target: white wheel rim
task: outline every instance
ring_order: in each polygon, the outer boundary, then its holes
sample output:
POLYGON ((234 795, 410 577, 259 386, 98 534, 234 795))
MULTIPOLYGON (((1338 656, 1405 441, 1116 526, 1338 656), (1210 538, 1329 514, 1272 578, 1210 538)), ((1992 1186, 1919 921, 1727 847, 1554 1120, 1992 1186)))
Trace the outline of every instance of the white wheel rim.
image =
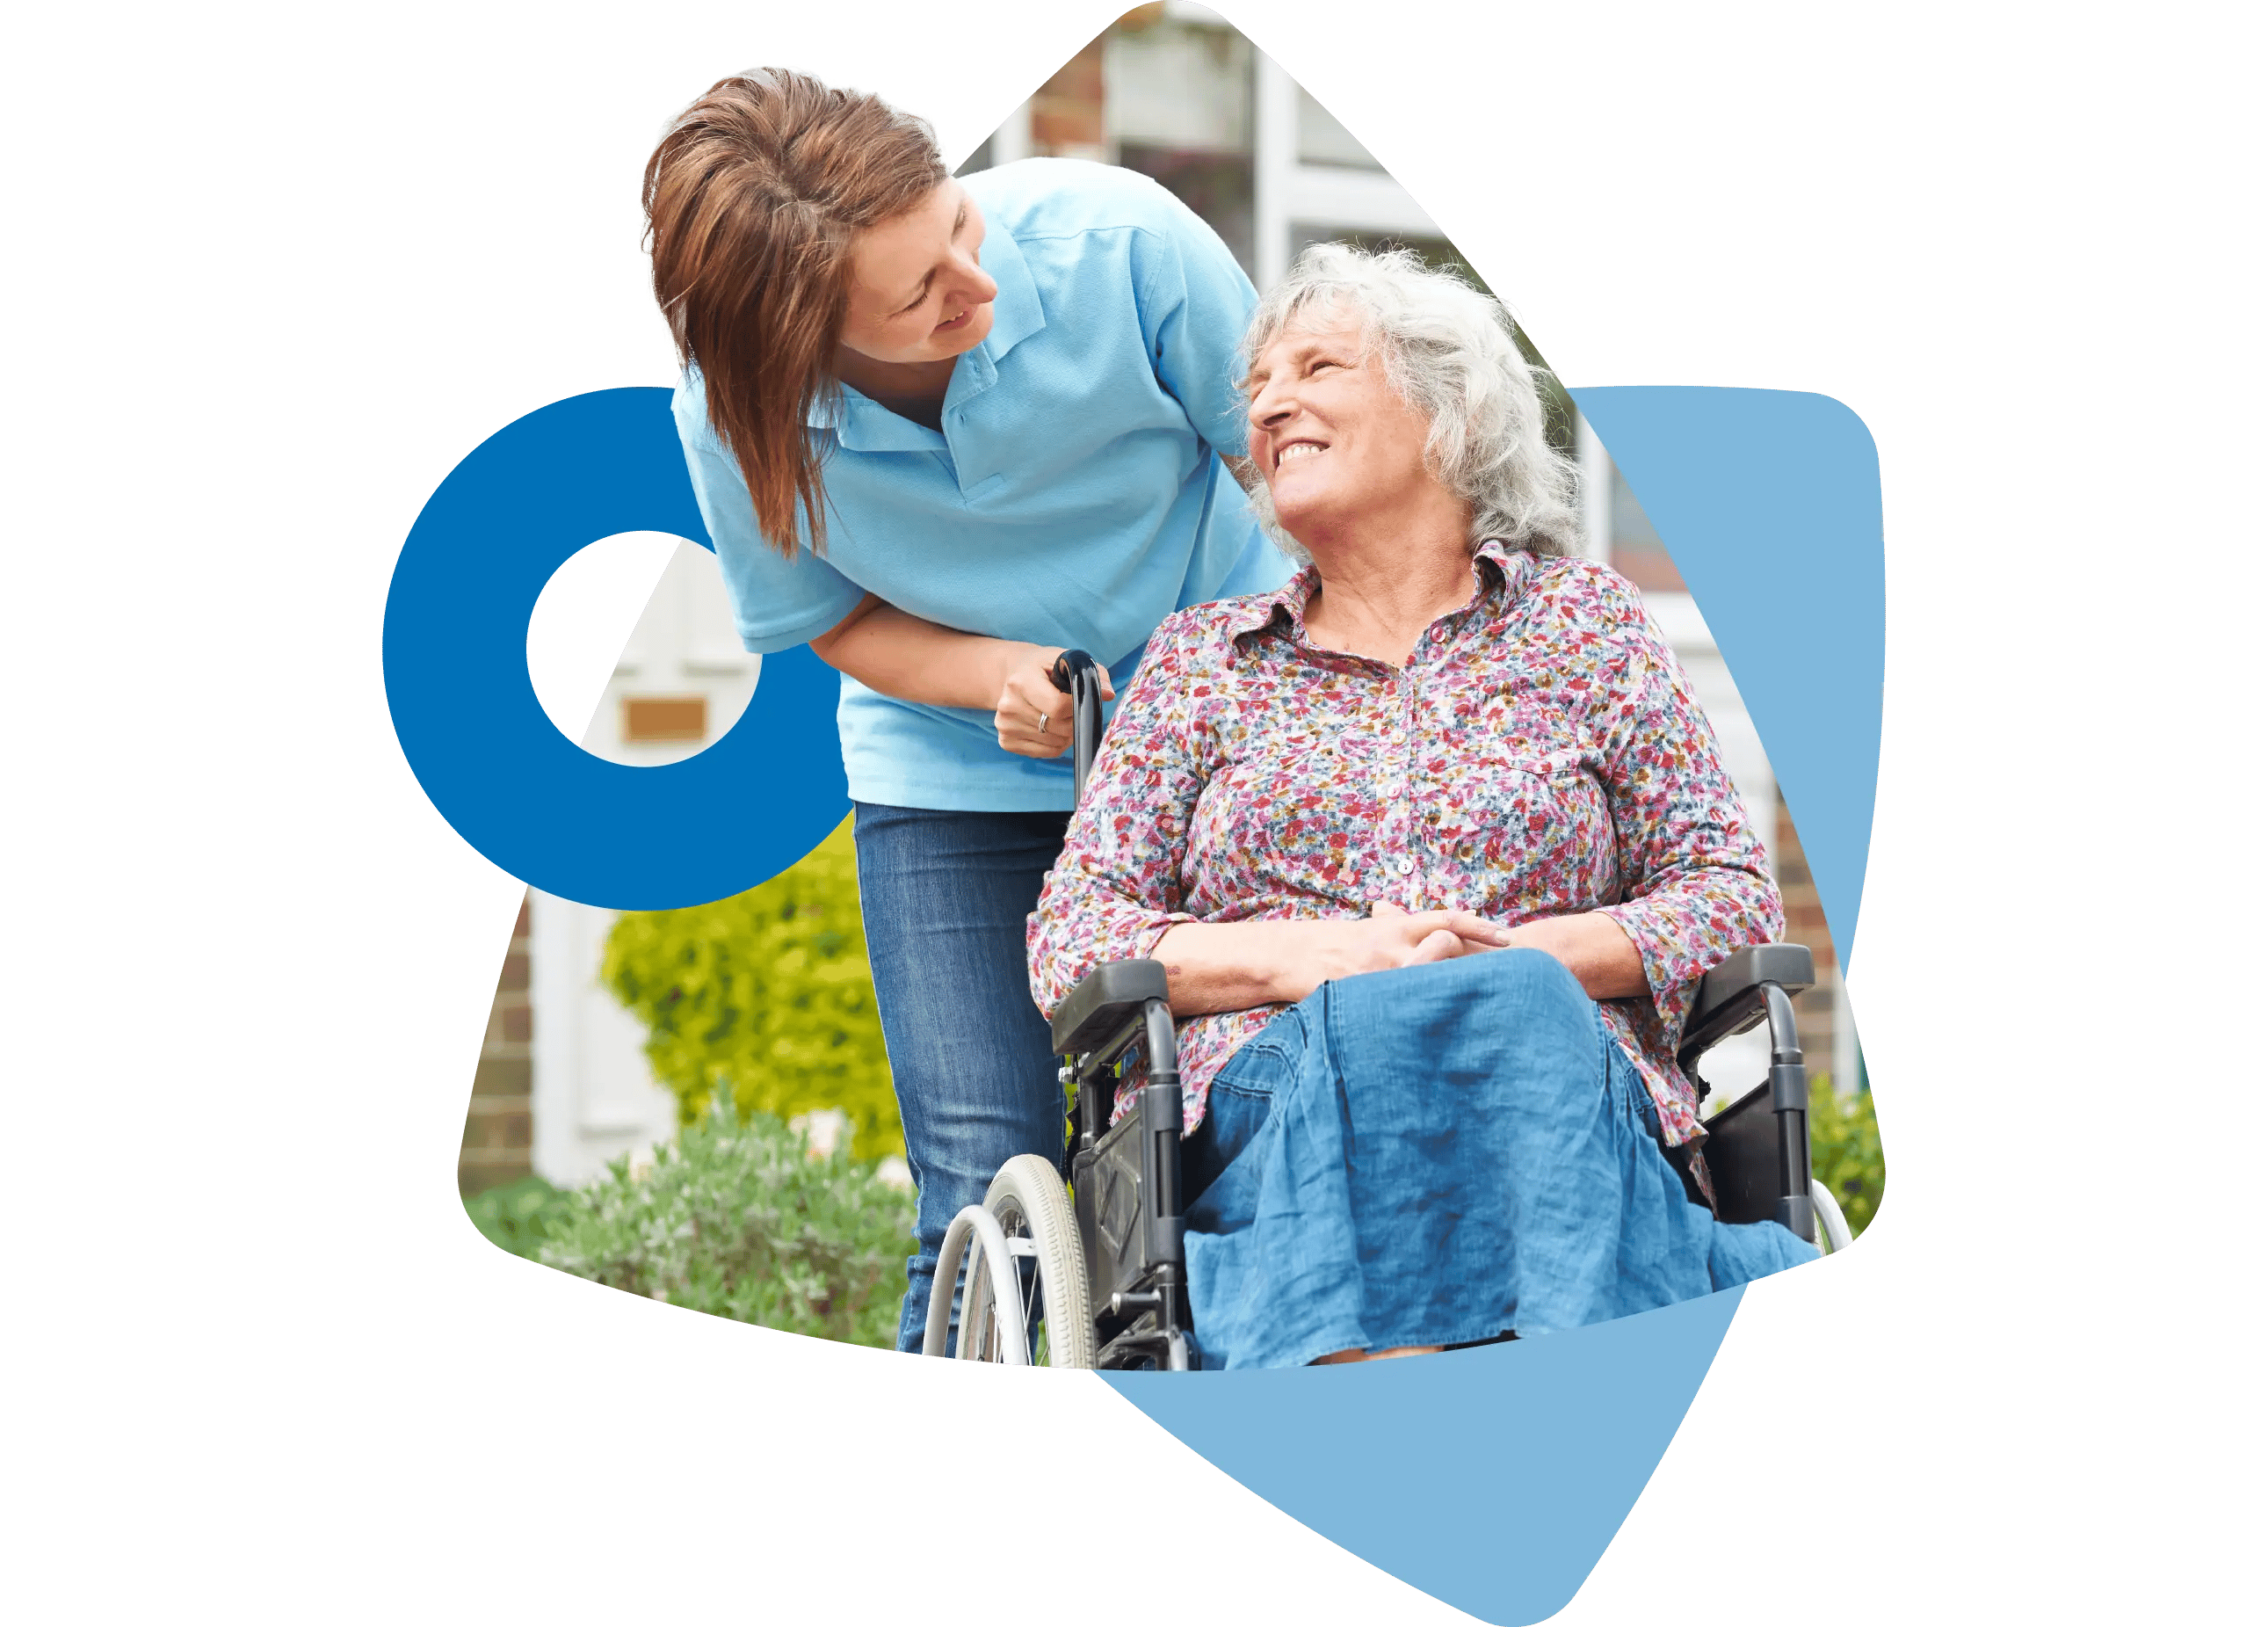
POLYGON ((960 1276, 962 1259, 971 1233, 970 1209, 965 1209, 948 1225, 933 1276, 922 1350, 922 1355, 949 1358, 954 1353, 949 1348, 952 1298, 960 1276), (946 1284, 940 1295, 936 1284, 946 1284))
POLYGON ((1833 1195, 1822 1183, 1815 1179, 1810 1183, 1814 1209, 1825 1245, 1822 1253, 1840 1252, 1851 1246, 1852 1238, 1846 1220, 1833 1195))
MULTIPOLYGON (((996 1316, 998 1305, 1022 1304, 1017 1273, 1006 1237, 998 1219, 983 1206, 971 1205, 955 1221, 967 1217, 977 1254, 972 1257, 955 1354, 961 1359, 983 1360, 987 1316, 996 1316)), ((1029 1365, 1029 1355, 1020 1337, 1012 1341, 1001 1340, 1003 1364, 1029 1365)))

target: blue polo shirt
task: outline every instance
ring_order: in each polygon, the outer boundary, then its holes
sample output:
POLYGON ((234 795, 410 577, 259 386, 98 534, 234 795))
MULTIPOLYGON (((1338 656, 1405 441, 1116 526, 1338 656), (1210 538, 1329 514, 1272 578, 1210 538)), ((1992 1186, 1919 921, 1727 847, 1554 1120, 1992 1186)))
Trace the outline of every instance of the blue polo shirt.
MULTIPOLYGON (((846 387, 836 414, 815 409, 809 429, 822 455, 828 511, 826 553, 784 559, 761 537, 740 471, 710 426, 697 373, 680 382, 674 408, 698 496, 748 650, 788 649, 834 627, 869 590, 903 610, 959 631, 1086 650, 1107 666, 1123 694, 1156 625, 1177 608, 1282 585, 1291 567, 1261 534, 1222 458, 1246 452, 1245 403, 1232 384, 1234 352, 1256 296, 1214 233, 1161 186, 1131 171, 1075 161, 1037 159, 979 173, 964 182, 987 223, 979 260, 998 285, 990 333, 958 360, 944 402, 941 433, 903 418, 846 387)), ((1071 760, 1024 758, 999 748, 990 712, 924 706, 886 697, 844 676, 838 716, 850 795, 863 802, 939 810, 1026 811, 1071 807, 1071 760)))

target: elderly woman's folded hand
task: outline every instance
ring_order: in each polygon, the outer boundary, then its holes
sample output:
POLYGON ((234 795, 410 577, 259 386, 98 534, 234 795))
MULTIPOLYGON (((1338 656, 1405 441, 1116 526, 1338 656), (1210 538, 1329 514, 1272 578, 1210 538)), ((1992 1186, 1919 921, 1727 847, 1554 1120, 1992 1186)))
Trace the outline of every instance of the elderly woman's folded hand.
POLYGON ((1194 1015, 1296 1002, 1331 979, 1454 958, 1468 953, 1506 947, 1514 942, 1513 932, 1468 910, 1441 909, 1410 912, 1388 901, 1374 901, 1367 918, 1184 924, 1171 930, 1159 943, 1153 955, 1166 965, 1170 998, 1176 1014, 1194 1015))

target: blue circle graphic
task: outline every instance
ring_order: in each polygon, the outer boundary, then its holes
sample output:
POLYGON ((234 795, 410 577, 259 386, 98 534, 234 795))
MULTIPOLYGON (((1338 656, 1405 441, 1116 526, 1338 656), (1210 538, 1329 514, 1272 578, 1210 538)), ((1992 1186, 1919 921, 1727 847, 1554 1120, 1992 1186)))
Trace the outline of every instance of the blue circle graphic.
POLYGON ((711 546, 672 420, 668 389, 635 387, 583 394, 537 410, 498 432, 458 463, 422 510, 394 571, 383 630, 384 677, 394 728, 408 761, 433 804, 467 841, 497 866, 546 892, 606 908, 661 909, 709 903, 765 881, 802 858, 841 821, 849 802, 835 722, 839 679, 805 647, 765 656, 755 697, 732 731, 696 756, 669 765, 635 768, 594 758, 560 735, 540 707, 526 667, 526 634, 537 597, 558 566, 593 541, 626 531, 665 531, 711 546))

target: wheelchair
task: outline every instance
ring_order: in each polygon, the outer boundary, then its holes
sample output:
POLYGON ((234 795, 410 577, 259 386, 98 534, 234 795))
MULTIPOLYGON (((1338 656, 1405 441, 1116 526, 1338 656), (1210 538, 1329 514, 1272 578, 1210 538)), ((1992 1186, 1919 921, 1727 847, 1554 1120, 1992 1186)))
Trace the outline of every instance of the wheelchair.
MULTIPOLYGON (((1067 1131, 1070 1181, 1047 1157, 1025 1153, 1003 1166, 983 1203, 968 1206, 951 1223, 941 1249, 924 1340, 923 1354, 1020 1365, 1184 1371, 1190 1368, 1180 1165, 1182 1096, 1164 965, 1145 958, 1099 966, 1076 987, 1052 1018, 1052 1039, 1071 1098, 1067 1131), (1147 1061, 1146 1081, 1116 1126, 1108 1121, 1118 1080, 1137 1060, 1147 1061), (957 1340, 954 1319, 954 1283, 961 1283, 957 1340)), ((1772 1218, 1830 1253, 1849 1246, 1850 1233, 1833 1195, 1810 1175, 1808 1086, 1793 999, 1814 985, 1812 953, 1798 943, 1743 948, 1705 976, 1676 1056, 1687 1072, 1714 1046, 1763 1024, 1770 1039, 1767 1076, 1711 1117, 1703 1154, 1720 1218, 1737 1224, 1772 1218)), ((1093 659, 1074 649, 1057 660, 1054 681, 1074 700, 1074 783, 1082 797, 1102 733, 1100 683, 1093 659)))

